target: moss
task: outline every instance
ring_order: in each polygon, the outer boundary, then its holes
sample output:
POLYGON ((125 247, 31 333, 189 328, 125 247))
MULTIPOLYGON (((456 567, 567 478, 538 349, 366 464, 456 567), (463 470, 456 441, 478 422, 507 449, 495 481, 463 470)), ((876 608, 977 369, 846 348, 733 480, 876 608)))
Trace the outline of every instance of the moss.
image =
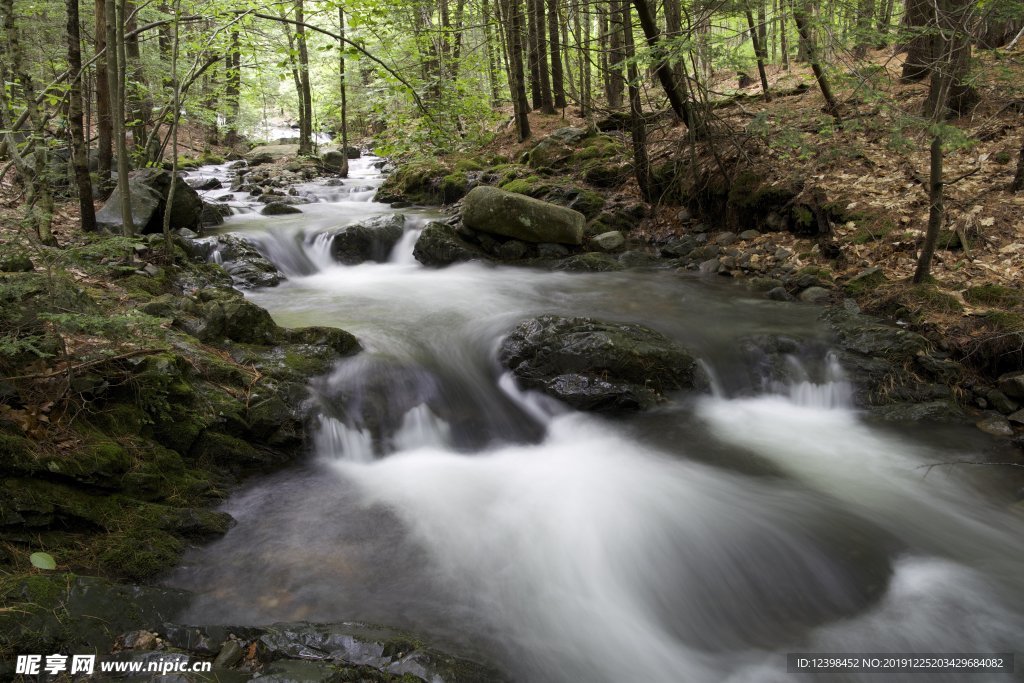
POLYGON ((598 135, 586 139, 586 144, 572 155, 573 161, 581 161, 597 159, 609 159, 615 157, 624 152, 622 147, 613 137, 606 135, 598 135))
POLYGON ((470 172, 484 170, 484 166, 478 159, 471 157, 464 157, 455 161, 454 166, 455 172, 464 174, 470 172))
POLYGON ((908 293, 910 301, 917 304, 923 311, 942 314, 963 312, 963 306, 955 296, 939 289, 935 285, 922 284, 911 287, 908 293))
POLYGON ((273 465, 273 454, 255 447, 249 443, 236 437, 221 433, 207 430, 198 438, 191 451, 191 456, 201 463, 207 463, 238 472, 251 470, 255 468, 264 468, 273 465))
POLYGON ((996 284, 987 284, 968 288, 964 293, 964 299, 972 304, 986 306, 994 306, 1010 308, 1024 304, 1024 295, 1018 290, 996 284))
POLYGON ((1008 164, 1012 160, 1013 156, 1011 152, 1007 150, 1000 150, 993 155, 993 161, 998 164, 1003 165, 1008 164))
POLYGON ((856 277, 844 285, 844 290, 848 295, 855 296, 859 296, 876 289, 886 281, 884 273, 879 269, 860 276, 856 277))
POLYGON ((990 311, 985 313, 982 317, 986 324, 994 331, 1004 333, 1024 334, 1024 316, 1015 313, 1004 311, 990 311))
POLYGON ((456 202, 467 194, 469 183, 466 172, 456 172, 443 177, 440 184, 440 190, 443 203, 448 204, 456 202))
POLYGON ((524 178, 518 178, 500 186, 504 190, 533 197, 543 194, 551 185, 536 175, 532 175, 524 178))
POLYGON ((605 204, 605 200, 603 196, 595 191, 584 189, 579 189, 574 198, 570 200, 568 206, 580 212, 588 219, 595 217, 601 210, 605 204))
POLYGON ((854 244, 860 245, 875 241, 879 241, 889 235, 896 227, 895 222, 887 221, 868 226, 862 226, 851 236, 849 241, 854 244))
POLYGON ((178 560, 185 548, 185 543, 180 539, 166 532, 152 528, 145 528, 112 533, 99 540, 97 560, 99 567, 109 574, 123 577, 134 580, 146 580, 172 567, 178 560))
POLYGON ((797 276, 810 276, 822 282, 828 283, 832 281, 832 272, 827 268, 819 266, 806 266, 797 271, 797 276))

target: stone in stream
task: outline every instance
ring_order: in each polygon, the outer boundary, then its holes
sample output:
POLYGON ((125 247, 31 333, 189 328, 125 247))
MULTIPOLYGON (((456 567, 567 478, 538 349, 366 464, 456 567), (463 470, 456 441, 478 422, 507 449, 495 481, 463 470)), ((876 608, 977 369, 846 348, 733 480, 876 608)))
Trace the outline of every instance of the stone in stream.
POLYGON ((708 386, 707 378, 694 358, 670 339, 651 329, 638 324, 609 322, 583 317, 568 318, 549 315, 529 319, 519 324, 503 341, 499 354, 502 364, 510 369, 524 387, 540 390, 580 410, 615 412, 643 410, 666 400, 666 393, 682 389, 702 389, 708 386))
POLYGON ((477 261, 490 262, 491 260, 481 248, 468 242, 459 235, 453 226, 439 222, 431 222, 423 230, 415 245, 413 254, 417 261, 427 266, 441 267, 460 262, 477 261))
POLYGON ((335 235, 331 243, 331 255, 336 261, 348 265, 355 265, 366 261, 385 262, 389 255, 404 233, 405 214, 392 214, 390 215, 378 216, 345 228, 335 235))
POLYGON ((582 244, 585 221, 584 215, 577 211, 522 195, 487 186, 479 186, 470 191, 463 201, 463 224, 470 229, 534 243, 549 242, 574 245, 582 244))
MULTIPOLYGON (((144 234, 161 232, 167 197, 171 184, 171 173, 160 169, 148 168, 132 171, 129 175, 129 187, 132 221, 137 232, 144 234)), ((179 176, 175 180, 175 189, 169 227, 197 229, 200 225, 203 208, 203 203, 197 192, 179 176)), ((120 233, 123 227, 120 190, 116 188, 96 215, 97 225, 101 228, 120 233)))
POLYGON ((610 231, 597 235, 591 239, 591 246, 597 250, 607 252, 614 251, 622 247, 625 243, 625 239, 623 235, 620 231, 610 231))
POLYGON ((267 204, 260 212, 263 215, 272 216, 303 213, 299 208, 280 201, 274 201, 267 204))
POLYGON ((196 179, 187 183, 193 188, 198 191, 207 191, 217 189, 221 189, 223 186, 221 181, 217 178, 206 178, 204 179, 196 179))

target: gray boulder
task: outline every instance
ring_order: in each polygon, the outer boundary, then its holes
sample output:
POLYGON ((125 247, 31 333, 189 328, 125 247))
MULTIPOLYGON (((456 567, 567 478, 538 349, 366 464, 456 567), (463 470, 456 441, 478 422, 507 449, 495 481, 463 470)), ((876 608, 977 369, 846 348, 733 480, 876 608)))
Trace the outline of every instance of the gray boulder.
POLYGON ((331 254, 336 261, 348 265, 354 265, 367 261, 384 262, 404 233, 405 214, 393 214, 378 217, 347 227, 335 235, 331 244, 331 254))
MULTIPOLYGON (((149 168, 132 171, 129 175, 129 189, 132 221, 136 231, 143 234, 161 232, 167 198, 172 182, 170 173, 161 169, 149 168)), ((174 178, 175 188, 173 205, 170 209, 170 227, 174 229, 181 228, 198 229, 201 223, 203 203, 197 192, 180 177, 174 178)), ((98 227, 119 233, 123 228, 120 188, 116 188, 96 216, 98 227)))
POLYGON ((454 227, 440 222, 432 222, 426 226, 415 244, 413 253, 416 260, 425 265, 437 267, 446 266, 457 262, 480 261, 488 262, 491 260, 483 250, 460 237, 454 227))
POLYGON ((219 253, 221 265, 231 276, 235 284, 243 288, 266 287, 277 286, 283 277, 274 264, 267 259, 250 243, 234 235, 218 235, 212 249, 219 253))
POLYGON ((607 322, 584 317, 567 318, 549 315, 527 320, 519 324, 503 342, 499 354, 501 364, 510 369, 524 387, 540 390, 580 410, 607 412, 621 412, 643 410, 664 401, 666 392, 682 389, 706 388, 708 381, 694 358, 670 339, 652 329, 636 324, 607 322))
POLYGON ((260 212, 263 215, 272 216, 303 213, 302 211, 296 207, 284 202, 278 201, 274 201, 267 204, 260 212))
POLYGON ((463 201, 463 223, 471 229, 533 243, 545 242, 578 245, 583 241, 585 219, 582 213, 522 195, 508 192, 490 186, 478 186, 469 192, 463 201))
POLYGON ((622 247, 625 243, 625 239, 621 232, 617 231, 610 231, 597 235, 591 239, 591 246, 595 249, 600 251, 609 252, 614 251, 622 247))

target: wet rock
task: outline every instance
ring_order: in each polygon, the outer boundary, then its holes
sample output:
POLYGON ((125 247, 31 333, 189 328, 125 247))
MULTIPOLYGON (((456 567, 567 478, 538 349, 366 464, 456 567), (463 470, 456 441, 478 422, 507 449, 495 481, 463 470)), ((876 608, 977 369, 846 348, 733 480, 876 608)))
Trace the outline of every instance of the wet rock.
POLYGON ((1024 400, 1024 372, 1006 373, 998 378, 997 388, 1008 397, 1019 400, 1024 400))
POLYGON ((510 261, 519 260, 525 257, 528 251, 528 247, 524 242, 514 239, 510 239, 500 244, 498 248, 498 257, 505 261, 510 261))
POLYGON ((758 231, 752 229, 741 232, 738 236, 738 240, 746 241, 754 239, 760 236, 762 234, 758 231))
POLYGON ((821 287, 813 286, 801 292, 799 296, 800 301, 819 304, 827 303, 831 299, 831 294, 830 290, 821 287))
POLYGON ((614 251, 622 247, 625 243, 625 239, 622 233, 618 231, 609 231, 596 236, 592 238, 590 244, 594 249, 606 252, 614 251))
POLYGON ((952 400, 934 400, 921 402, 911 401, 890 403, 871 407, 872 414, 884 420, 892 422, 958 422, 963 420, 965 414, 952 400))
POLYGON ((991 435, 999 437, 1012 437, 1014 432, 1010 423, 1003 415, 991 414, 976 422, 976 427, 982 431, 991 435))
POLYGON ((538 246, 538 254, 540 258, 549 259, 559 259, 567 257, 569 255, 569 251, 564 245, 552 243, 540 243, 538 246))
POLYGON ((463 223, 470 229, 535 243, 548 242, 577 245, 582 243, 585 218, 580 212, 493 187, 479 186, 470 191, 463 201, 463 223))
POLYGON ((347 157, 341 151, 331 151, 325 152, 321 158, 322 165, 326 171, 338 172, 347 165, 347 157))
POLYGON ((233 212, 229 206, 213 204, 203 202, 200 220, 201 226, 205 227, 222 225, 226 217, 231 216, 233 212))
POLYGON ((468 242, 457 234, 455 228, 448 224, 437 222, 432 222, 425 227, 414 247, 414 257, 421 263, 428 266, 445 266, 456 262, 479 261, 489 262, 490 260, 486 253, 477 246, 468 242))
POLYGON ((216 251, 219 255, 221 267, 228 272, 235 284, 243 288, 269 287, 278 285, 283 277, 274 264, 264 257, 254 245, 237 236, 225 234, 214 237, 190 241, 188 249, 194 255, 208 260, 216 251))
POLYGON ((665 264, 655 255, 647 252, 636 250, 630 250, 619 255, 618 260, 620 264, 627 268, 663 268, 665 264))
POLYGON ((581 410, 616 412, 642 410, 665 400, 668 391, 706 387, 707 381, 694 358, 668 338, 649 328, 635 324, 606 322, 589 318, 565 318, 557 316, 541 316, 520 323, 503 342, 499 354, 501 362, 510 369, 524 387, 540 390, 581 410))
POLYGON ((685 258, 700 245, 697 239, 691 236, 684 236, 683 238, 670 242, 662 247, 660 250, 661 255, 666 258, 685 258))
POLYGON ((262 215, 273 216, 303 213, 299 208, 280 201, 272 201, 265 206, 260 212, 262 215))
POLYGON ((204 179, 200 178, 201 179, 193 179, 187 182, 189 186, 198 191, 208 191, 222 188, 223 186, 221 181, 217 178, 208 178, 204 179))
POLYGON ((392 214, 377 217, 346 227, 335 235, 331 243, 331 255, 336 261, 348 265, 355 265, 366 261, 385 262, 389 255, 404 233, 405 214, 392 214))
POLYGON ((995 388, 994 390, 988 391, 985 395, 988 402, 994 409, 1005 415, 1008 415, 1015 412, 1020 408, 1019 404, 1011 400, 1002 392, 995 388))
POLYGON ((234 667, 242 661, 244 653, 242 646, 235 640, 228 640, 223 645, 213 663, 214 667, 225 668, 234 667))
POLYGON ((722 266, 721 261, 717 258, 712 258, 700 263, 698 268, 701 273, 710 274, 718 273, 722 266))
POLYGON ((602 272, 622 270, 623 266, 612 256, 607 254, 593 252, 584 254, 577 254, 564 259, 554 266, 554 270, 574 272, 602 272))

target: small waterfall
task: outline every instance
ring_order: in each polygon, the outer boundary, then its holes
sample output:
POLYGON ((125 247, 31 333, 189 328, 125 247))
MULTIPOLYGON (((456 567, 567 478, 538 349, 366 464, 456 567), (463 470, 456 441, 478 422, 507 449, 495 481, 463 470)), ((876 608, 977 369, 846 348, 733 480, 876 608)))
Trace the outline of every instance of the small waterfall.
POLYGON ((849 408, 853 405, 853 388, 841 366, 837 354, 831 351, 826 356, 821 381, 815 382, 803 361, 795 356, 787 355, 785 360, 791 379, 786 383, 772 382, 773 392, 786 396, 796 405, 807 407, 828 409, 849 408))
POLYGON ((375 456, 373 438, 369 430, 365 428, 361 429, 346 426, 343 422, 332 417, 320 415, 318 419, 319 424, 315 430, 314 443, 315 450, 321 457, 350 462, 363 463, 372 462, 375 456))

